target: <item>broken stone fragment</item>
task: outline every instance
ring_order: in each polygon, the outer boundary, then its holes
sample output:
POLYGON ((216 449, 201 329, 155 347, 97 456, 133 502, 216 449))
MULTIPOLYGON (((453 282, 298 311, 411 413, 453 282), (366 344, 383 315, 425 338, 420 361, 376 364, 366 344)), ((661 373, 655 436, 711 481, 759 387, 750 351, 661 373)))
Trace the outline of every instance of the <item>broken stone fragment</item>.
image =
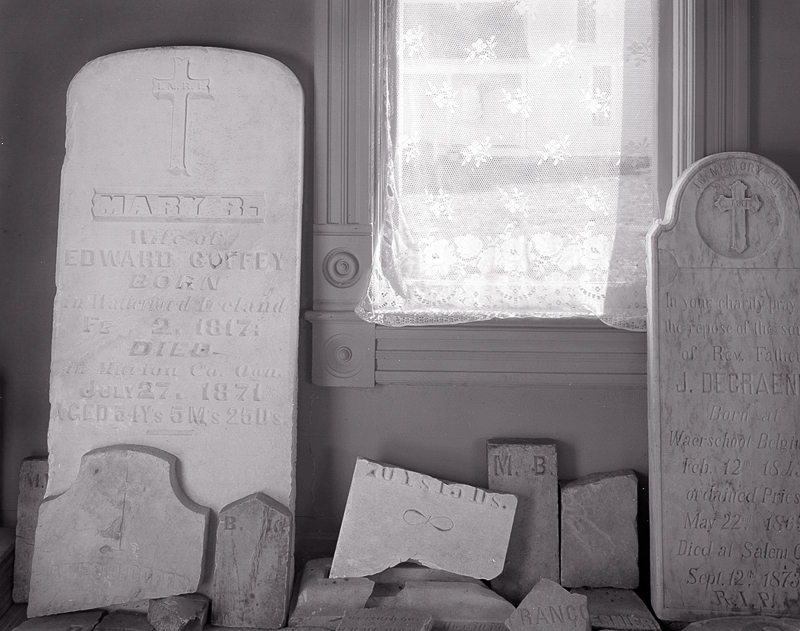
POLYGON ((614 472, 594 474, 563 484, 561 490, 561 585, 565 587, 608 587, 635 589, 639 583, 637 525, 637 477, 631 469, 614 472))
POLYGON ((518 499, 514 495, 494 493, 469 485, 445 482, 427 475, 393 466, 358 458, 354 472, 331 570, 332 578, 368 576, 409 560, 431 567, 481 579, 490 579, 502 572, 518 499))
POLYGON ((653 615, 636 593, 630 590, 610 588, 599 588, 597 589, 572 589, 572 593, 586 596, 592 628, 597 629, 628 631, 661 631, 661 627, 653 615))
POLYGON ((590 619, 586 596, 579 594, 572 594, 553 581, 546 579, 540 579, 514 612, 506 621, 505 626, 511 631, 591 631, 590 619))
POLYGON ((156 631, 202 631, 207 621, 210 602, 209 598, 199 593, 149 600, 148 621, 156 631))
POLYGON ((514 606, 503 598, 481 584, 470 582, 408 581, 396 596, 381 601, 381 608, 411 609, 430 613, 434 619, 433 631, 505 631, 504 623, 514 611, 514 606))
POLYGON ((364 608, 373 590, 374 582, 367 578, 345 578, 333 579, 329 578, 332 558, 322 558, 307 562, 304 568, 294 596, 288 622, 288 627, 314 627, 335 630, 346 610, 364 608))

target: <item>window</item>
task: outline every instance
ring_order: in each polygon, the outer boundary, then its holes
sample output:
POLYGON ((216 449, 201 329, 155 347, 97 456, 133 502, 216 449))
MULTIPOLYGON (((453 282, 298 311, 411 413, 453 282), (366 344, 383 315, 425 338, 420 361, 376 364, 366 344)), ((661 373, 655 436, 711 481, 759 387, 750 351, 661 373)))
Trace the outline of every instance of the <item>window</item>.
MULTIPOLYGON (((645 382, 645 346, 643 334, 617 330, 583 320, 511 321, 448 326, 389 328, 362 321, 353 312, 365 290, 371 264, 373 213, 380 209, 372 204, 382 185, 370 177, 372 165, 379 163, 381 147, 372 143, 372 130, 378 129, 376 89, 370 80, 380 27, 379 3, 365 3, 361 0, 326 0, 318 3, 315 84, 314 307, 306 315, 313 328, 313 381, 318 385, 371 386, 377 383, 494 383, 643 386, 645 382)), ((747 0, 708 0, 700 4, 686 0, 661 0, 661 49, 667 48, 659 71, 664 91, 660 99, 659 136, 668 140, 659 144, 667 177, 660 180, 658 193, 662 206, 670 187, 669 173, 677 174, 697 157, 724 150, 747 150, 747 136, 749 13, 747 0), (663 108, 672 101, 673 115, 663 115, 663 108)), ((586 88, 594 78, 587 73, 586 88)))
POLYGON ((385 159, 381 176, 385 180, 379 254, 374 262, 369 291, 357 313, 375 323, 393 325, 465 322, 514 317, 600 317, 607 323, 643 330, 646 311, 644 237, 657 213, 653 151, 655 144, 655 18, 651 0, 566 0, 546 3, 535 0, 385 0, 387 36, 383 50, 386 75, 385 159), (575 41, 590 35, 594 45, 576 46, 575 41))

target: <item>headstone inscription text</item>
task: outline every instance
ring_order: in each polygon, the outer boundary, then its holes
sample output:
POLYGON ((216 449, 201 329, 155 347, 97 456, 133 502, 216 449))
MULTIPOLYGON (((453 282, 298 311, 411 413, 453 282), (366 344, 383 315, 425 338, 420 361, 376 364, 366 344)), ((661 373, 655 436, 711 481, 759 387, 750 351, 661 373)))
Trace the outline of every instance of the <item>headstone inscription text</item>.
POLYGON ((703 159, 687 170, 674 187, 668 205, 668 216, 649 234, 650 470, 652 589, 654 610, 661 619, 692 619, 741 613, 796 615, 800 612, 800 438, 796 424, 800 403, 800 213, 797 187, 782 169, 762 157, 745 153, 725 153, 703 159))
POLYGON ((92 61, 73 79, 68 96, 67 147, 62 179, 52 364, 49 445, 51 463, 48 497, 66 490, 76 477, 81 455, 95 448, 122 443, 153 446, 180 457, 185 492, 195 501, 218 510, 236 498, 263 491, 290 508, 294 505, 294 478, 302 154, 302 92, 295 75, 275 60, 245 52, 208 48, 165 48, 124 52, 92 61))

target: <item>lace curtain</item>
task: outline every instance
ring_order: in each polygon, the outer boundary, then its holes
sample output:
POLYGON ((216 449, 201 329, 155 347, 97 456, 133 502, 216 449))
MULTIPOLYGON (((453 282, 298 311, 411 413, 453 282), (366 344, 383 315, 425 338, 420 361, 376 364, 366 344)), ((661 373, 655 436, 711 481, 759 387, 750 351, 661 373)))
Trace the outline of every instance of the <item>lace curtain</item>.
POLYGON ((387 0, 383 60, 386 65, 383 188, 372 273, 368 291, 356 312, 364 319, 387 326, 466 322, 495 318, 596 316, 615 327, 645 329, 645 235, 656 213, 654 139, 656 16, 652 0, 387 0))

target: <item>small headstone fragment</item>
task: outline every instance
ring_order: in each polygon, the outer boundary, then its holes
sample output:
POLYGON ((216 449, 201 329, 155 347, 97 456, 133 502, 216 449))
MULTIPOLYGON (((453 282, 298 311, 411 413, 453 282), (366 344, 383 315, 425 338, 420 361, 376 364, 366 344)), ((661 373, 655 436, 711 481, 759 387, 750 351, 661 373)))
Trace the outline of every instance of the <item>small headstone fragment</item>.
POLYGON ((366 609, 347 610, 336 631, 430 631, 433 624, 433 618, 431 614, 415 610, 374 608, 366 609))
POLYGON ((594 474, 563 484, 561 491, 561 585, 565 587, 609 587, 633 589, 639 585, 637 522, 637 481, 635 473, 629 469, 615 472, 594 474))
POLYGON ((511 631, 591 631, 591 627, 586 595, 572 594, 553 581, 546 579, 540 579, 531 591, 523 600, 504 625, 511 631))
POLYGON ((305 565, 296 589, 292 607, 289 615, 288 626, 294 628, 322 628, 335 630, 346 610, 364 608, 375 585, 369 578, 345 578, 333 579, 329 578, 332 558, 322 558, 309 561, 305 565))
POLYGON ((293 569, 292 562, 293 522, 291 513, 284 505, 261 493, 256 493, 224 507, 220 512, 216 543, 216 558, 213 585, 212 625, 265 629, 276 629, 282 627, 286 618, 293 569))
POLYGON ((594 629, 600 629, 626 631, 661 631, 661 627, 656 619, 636 593, 630 590, 609 588, 597 589, 572 589, 572 593, 586 595, 591 624, 594 629))
POLYGON ((92 631, 100 621, 105 612, 98 610, 84 611, 30 618, 17 627, 14 631, 92 631))
POLYGON ((11 607, 12 602, 14 563, 15 533, 13 529, 9 528, 0 528, 0 617, 11 607))
POLYGON ((125 603, 138 599, 157 598, 197 591, 201 578, 209 509, 198 506, 182 493, 177 477, 175 456, 154 448, 122 445, 94 450, 83 457, 77 479, 66 493, 45 500, 40 507, 32 569, 28 612, 30 617, 125 603))
POLYGON ((207 621, 210 602, 209 598, 199 593, 167 597, 160 599, 149 600, 148 621, 156 631, 202 631, 207 621))
POLYGON ((433 631, 505 631, 504 623, 514 611, 513 605, 497 594, 481 584, 469 582, 408 581, 395 597, 383 601, 380 607, 417 610, 430 613, 434 619, 433 631))
POLYGON ((368 576, 405 561, 412 560, 421 564, 476 578, 491 579, 498 575, 503 567, 517 503, 516 496, 491 492, 464 484, 448 483, 423 474, 393 466, 358 458, 355 468, 331 571, 331 577, 347 577, 368 576))
POLYGON ((488 486, 491 491, 513 493, 519 499, 503 572, 491 582, 492 589, 516 604, 525 597, 541 577, 559 582, 559 521, 558 506, 559 498, 556 445, 553 441, 530 439, 493 439, 487 443, 488 469, 488 486))
POLYGON ((147 615, 143 613, 119 612, 112 612, 105 616, 96 627, 95 631, 154 631, 153 626, 149 623, 147 615))
POLYGON ((47 482, 48 470, 48 462, 46 457, 30 457, 23 460, 20 468, 19 489, 17 508, 16 541, 15 551, 13 601, 17 603, 26 603, 28 600, 31 566, 39 507, 44 497, 47 482))
POLYGON ((685 627, 683 631, 800 631, 800 619, 796 618, 783 617, 779 618, 767 616, 738 616, 736 617, 721 617, 692 623, 685 627))

